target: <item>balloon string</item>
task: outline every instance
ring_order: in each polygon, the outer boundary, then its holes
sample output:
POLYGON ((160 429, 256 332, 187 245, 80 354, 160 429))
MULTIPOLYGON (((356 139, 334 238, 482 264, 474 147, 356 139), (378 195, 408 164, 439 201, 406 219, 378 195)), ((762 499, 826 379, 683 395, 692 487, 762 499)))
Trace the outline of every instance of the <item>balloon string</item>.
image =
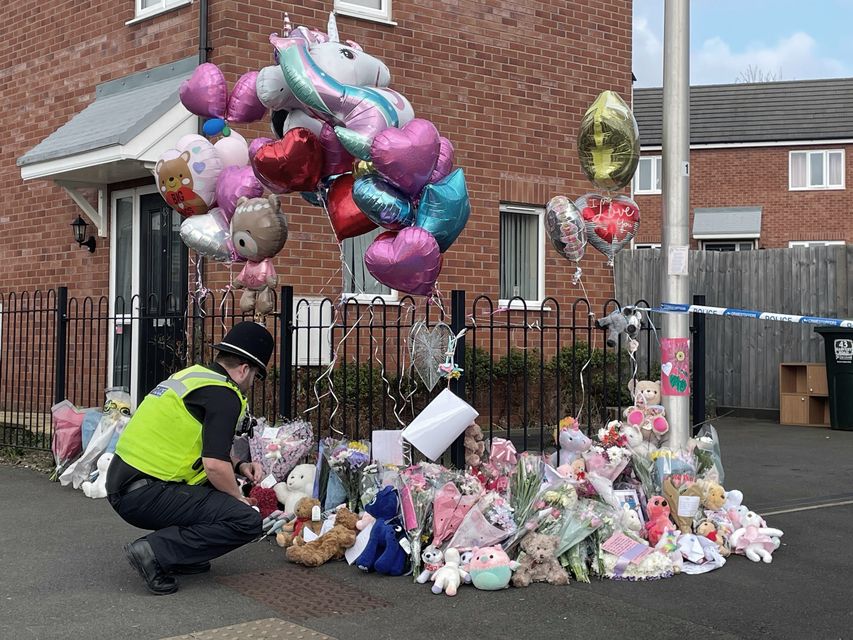
MULTIPOLYGON (((584 373, 591 363, 593 357, 595 341, 595 332, 593 331, 591 335, 591 339, 588 351, 588 358, 582 367, 579 374, 581 390, 581 402, 575 418, 576 422, 580 423, 580 419, 585 405, 585 392, 584 373)), ((595 314, 591 309, 590 297, 581 278, 579 282, 589 309, 587 318, 589 323, 595 324, 595 314)))

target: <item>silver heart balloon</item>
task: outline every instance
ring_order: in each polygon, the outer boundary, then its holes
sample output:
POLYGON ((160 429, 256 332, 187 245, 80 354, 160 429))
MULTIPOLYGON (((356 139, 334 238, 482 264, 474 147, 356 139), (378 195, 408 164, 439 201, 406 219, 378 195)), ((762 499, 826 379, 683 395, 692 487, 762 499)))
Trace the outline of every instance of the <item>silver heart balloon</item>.
POLYGON ((430 328, 423 322, 418 322, 412 328, 409 339, 413 367, 430 392, 432 391, 441 378, 439 366, 445 362, 449 342, 453 335, 451 328, 446 323, 440 323, 430 328))
POLYGON ((190 248, 194 250, 200 255, 205 256, 217 261, 231 261, 233 257, 231 239, 230 226, 222 209, 217 207, 205 214, 188 217, 182 222, 180 230, 181 239, 190 248))
POLYGON ((547 204, 545 221, 546 231, 556 251, 562 256, 574 262, 579 262, 584 255, 587 242, 587 234, 585 224, 580 212, 573 202, 564 196, 556 196, 547 204))

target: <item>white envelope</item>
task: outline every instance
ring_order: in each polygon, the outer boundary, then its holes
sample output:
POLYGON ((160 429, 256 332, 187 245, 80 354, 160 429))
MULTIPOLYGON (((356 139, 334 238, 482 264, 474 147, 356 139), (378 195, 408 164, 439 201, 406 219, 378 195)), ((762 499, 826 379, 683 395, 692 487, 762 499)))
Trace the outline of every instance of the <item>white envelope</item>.
POLYGON ((411 444, 432 461, 436 461, 479 415, 477 411, 467 403, 454 394, 448 389, 444 389, 403 431, 403 438, 411 444))

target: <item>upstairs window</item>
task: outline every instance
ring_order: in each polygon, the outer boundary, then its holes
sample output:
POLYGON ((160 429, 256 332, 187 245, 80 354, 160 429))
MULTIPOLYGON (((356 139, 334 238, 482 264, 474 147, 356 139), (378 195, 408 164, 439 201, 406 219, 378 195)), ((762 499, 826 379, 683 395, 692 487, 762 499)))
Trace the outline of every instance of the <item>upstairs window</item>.
POLYGON ((819 151, 791 151, 789 157, 789 190, 844 189, 844 150, 821 150, 819 151))

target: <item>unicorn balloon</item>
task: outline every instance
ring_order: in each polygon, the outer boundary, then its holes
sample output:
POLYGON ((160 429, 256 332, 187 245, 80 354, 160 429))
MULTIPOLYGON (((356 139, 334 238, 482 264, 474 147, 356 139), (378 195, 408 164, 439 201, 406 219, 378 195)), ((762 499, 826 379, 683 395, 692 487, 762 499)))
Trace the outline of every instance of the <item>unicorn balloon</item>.
MULTIPOLYGON (((257 81, 258 94, 262 102, 273 110, 294 109, 294 98, 301 108, 334 128, 339 140, 349 153, 363 160, 370 160, 370 147, 374 136, 385 128, 402 126, 415 117, 411 105, 403 96, 387 87, 390 82, 390 72, 385 64, 364 52, 359 45, 351 41, 340 43, 333 13, 329 21, 328 34, 323 34, 300 27, 291 31, 283 38, 274 33, 269 40, 276 50, 284 86, 271 67, 262 70, 257 81)), ((290 128, 285 121, 284 130, 290 128)))

